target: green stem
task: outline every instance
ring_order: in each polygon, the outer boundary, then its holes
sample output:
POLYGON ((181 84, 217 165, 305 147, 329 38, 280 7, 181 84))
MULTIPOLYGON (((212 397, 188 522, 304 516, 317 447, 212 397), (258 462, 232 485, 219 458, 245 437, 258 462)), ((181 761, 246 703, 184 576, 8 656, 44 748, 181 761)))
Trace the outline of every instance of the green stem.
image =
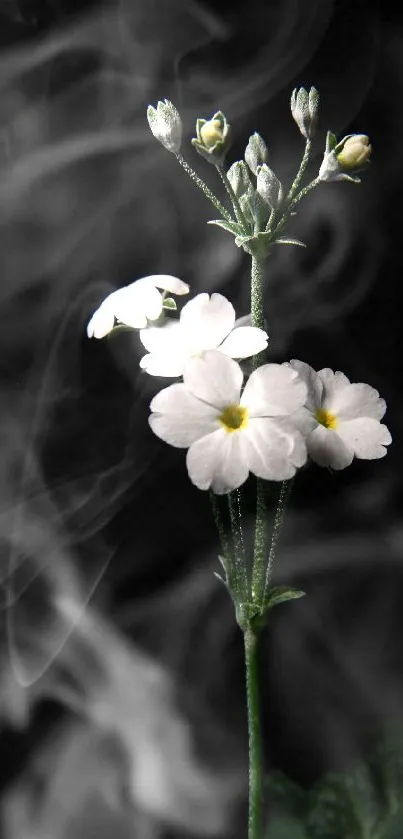
POLYGON ((300 191, 291 201, 288 205, 284 213, 277 226, 273 232, 273 242, 281 234, 285 226, 288 221, 293 210, 297 203, 303 198, 312 190, 318 186, 322 182, 318 177, 300 191))
POLYGON ((231 215, 220 201, 190 166, 180 153, 175 156, 182 167, 188 175, 196 184, 215 207, 222 216, 225 219, 233 224, 234 220, 231 215))
POLYGON ((248 586, 245 551, 244 544, 242 522, 241 500, 240 491, 236 490, 228 494, 228 504, 234 548, 234 563, 237 585, 237 596, 245 603, 248 599, 248 586))
POLYGON ((262 758, 259 695, 258 664, 258 636, 249 625, 244 634, 246 677, 249 748, 249 802, 248 839, 261 839, 262 788, 262 758))
POLYGON ((217 496, 210 490, 209 494, 214 520, 218 533, 224 557, 230 560, 232 555, 230 544, 221 513, 217 496))
POLYGON ((259 328, 264 329, 264 309, 263 305, 264 301, 263 286, 263 271, 264 261, 252 255, 251 278, 251 309, 252 325, 259 328))
POLYGON ((263 596, 265 577, 266 560, 268 541, 268 520, 266 498, 266 484, 263 479, 257 478, 256 503, 256 513, 254 543, 254 552, 252 576, 252 600, 259 604, 263 603, 263 596))
POLYGON ((238 199, 233 189, 224 167, 222 165, 218 164, 216 168, 221 178, 229 196, 238 222, 242 227, 245 234, 246 235, 250 233, 250 226, 243 212, 238 199))
POLYGON ((282 527, 286 507, 286 503, 289 497, 293 485, 294 479, 289 480, 285 480, 281 483, 272 532, 269 556, 266 570, 266 574, 262 602, 265 603, 269 588, 270 579, 274 564, 277 546, 282 527))
POLYGON ((305 187, 295 196, 291 202, 288 207, 288 211, 291 212, 296 204, 303 198, 312 190, 322 183, 323 183, 320 178, 316 178, 305 187))
POLYGON ((298 172, 294 181, 287 196, 286 203, 289 204, 297 193, 309 161, 312 147, 312 141, 308 138, 306 142, 304 153, 298 172))

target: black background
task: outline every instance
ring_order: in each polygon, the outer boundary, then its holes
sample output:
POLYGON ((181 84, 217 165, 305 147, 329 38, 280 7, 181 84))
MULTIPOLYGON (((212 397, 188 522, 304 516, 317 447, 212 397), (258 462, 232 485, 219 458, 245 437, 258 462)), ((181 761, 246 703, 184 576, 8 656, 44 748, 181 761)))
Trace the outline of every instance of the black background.
MULTIPOLYGON (((296 482, 276 568, 276 579, 305 589, 307 597, 274 610, 261 650, 266 759, 306 787, 328 770, 346 768, 369 749, 382 732, 401 723, 403 700, 401 621, 402 573, 401 473, 402 417, 401 241, 403 34, 398 15, 387 2, 380 8, 365 2, 273 2, 181 4, 171 2, 104 4, 6 0, 0 9, 0 114, 2 128, 0 202, 0 373, 2 385, 2 538, 5 567, 11 556, 31 556, 15 576, 19 596, 13 608, 18 647, 26 660, 30 633, 39 638, 52 587, 64 586, 55 558, 62 556, 68 578, 78 571, 83 595, 141 648, 167 667, 177 687, 176 701, 191 723, 198 747, 217 760, 213 731, 225 732, 236 762, 243 766, 245 747, 242 644, 224 588, 213 577, 218 549, 207 496, 189 484, 182 451, 171 449, 152 436, 147 423, 149 401, 163 383, 148 378, 137 368, 141 352, 136 335, 118 334, 101 342, 87 340, 84 327, 106 293, 145 274, 173 273, 190 283, 192 292, 221 291, 233 301, 239 316, 249 311, 248 261, 223 231, 205 225, 211 209, 174 161, 152 138, 145 119, 146 104, 168 97, 176 103, 184 119, 186 143, 193 134, 195 118, 223 109, 235 132, 229 161, 241 158, 249 135, 258 129, 270 148, 270 164, 283 181, 290 183, 302 152, 302 140, 288 112, 292 87, 315 84, 323 97, 313 176, 321 161, 325 131, 368 133, 373 146, 373 160, 359 187, 344 183, 323 185, 306 199, 288 231, 307 243, 307 249, 278 248, 267 263, 266 311, 270 361, 300 358, 314 366, 343 370, 351 380, 369 382, 386 398, 393 444, 382 462, 358 461, 338 475, 311 466, 296 482), (33 510, 44 530, 33 538, 27 522, 33 510), (31 570, 44 565, 35 585, 25 586, 31 570)), ((39 689, 31 721, 18 727, 5 706, 1 775, 5 793, 65 710, 55 700, 43 702, 39 689)), ((184 154, 215 189, 214 175, 189 147, 184 154)), ((4 631, 4 667, 7 671, 9 636, 4 631)))

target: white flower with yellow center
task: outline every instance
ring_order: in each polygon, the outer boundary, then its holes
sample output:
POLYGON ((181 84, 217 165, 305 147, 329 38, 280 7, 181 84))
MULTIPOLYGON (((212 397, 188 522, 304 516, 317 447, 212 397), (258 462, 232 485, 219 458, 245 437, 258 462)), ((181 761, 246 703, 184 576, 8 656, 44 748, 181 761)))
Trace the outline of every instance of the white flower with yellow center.
POLYGON ((182 309, 179 321, 169 321, 161 327, 151 327, 140 331, 140 338, 148 353, 141 360, 139 365, 151 375, 170 377, 182 376, 187 361, 191 358, 200 356, 203 351, 216 349, 233 358, 247 358, 260 352, 266 348, 268 339, 267 333, 261 329, 250 326, 235 327, 235 310, 231 303, 222 295, 218 293, 211 294, 201 293, 188 302, 182 309))
POLYGON ((116 321, 130 327, 140 329, 144 328, 149 320, 155 320, 160 316, 163 305, 163 296, 158 289, 179 295, 188 294, 189 286, 181 280, 171 275, 152 275, 140 279, 108 295, 95 312, 87 326, 87 334, 89 338, 94 337, 100 339, 106 336, 113 328, 116 321))
POLYGON ((277 481, 291 478, 299 467, 305 463, 307 455, 304 439, 293 423, 293 413, 305 403, 307 388, 293 368, 275 364, 263 365, 252 373, 241 395, 243 373, 238 363, 221 352, 212 349, 187 362, 183 375, 185 382, 171 385, 158 393, 151 402, 149 423, 154 433, 172 446, 188 449, 186 462, 191 481, 200 489, 211 489, 218 494, 228 493, 245 482, 250 471, 260 478, 277 481))
POLYGON ((293 359, 286 367, 296 370, 307 387, 307 405, 297 412, 294 418, 305 437, 309 456, 318 464, 340 470, 350 465, 354 457, 361 459, 378 459, 386 455, 387 451, 385 447, 391 443, 391 436, 387 427, 380 422, 386 410, 386 402, 380 398, 377 390, 363 383, 351 383, 343 373, 326 368, 316 372, 306 363, 293 359))

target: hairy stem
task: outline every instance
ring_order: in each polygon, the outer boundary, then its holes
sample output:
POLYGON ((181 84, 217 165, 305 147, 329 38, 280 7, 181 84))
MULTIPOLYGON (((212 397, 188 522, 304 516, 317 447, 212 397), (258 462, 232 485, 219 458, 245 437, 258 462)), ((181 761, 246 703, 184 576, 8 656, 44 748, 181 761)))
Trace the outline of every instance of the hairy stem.
POLYGON ((234 221, 231 215, 220 201, 190 166, 181 154, 177 154, 176 157, 181 166, 191 179, 196 184, 215 207, 225 220, 233 223, 234 221))
POLYGON ((297 193, 301 183, 309 161, 312 147, 312 141, 308 138, 306 142, 304 153, 298 172, 291 187, 286 200, 287 204, 289 204, 297 193))
POLYGON ((318 177, 305 187, 291 200, 277 226, 273 232, 273 242, 280 236, 289 219, 292 212, 297 203, 322 182, 318 177))
POLYGON ((216 495, 210 490, 209 494, 214 520, 218 533, 224 557, 230 559, 232 555, 230 544, 221 513, 218 499, 216 495))
POLYGON ((237 583, 238 595, 242 597, 243 602, 246 602, 248 598, 248 585, 245 553, 242 521, 241 498, 240 490, 238 489, 228 493, 228 504, 234 548, 234 564, 237 583))
POLYGON ((260 711, 259 694, 258 663, 258 636, 249 625, 244 634, 246 677, 249 750, 249 802, 248 839, 261 839, 262 797, 262 757, 260 711))
POLYGON ((266 574, 263 595, 263 602, 265 602, 268 593, 270 580, 275 560, 277 546, 283 523, 286 506, 292 487, 294 479, 289 480, 285 480, 281 483, 274 520, 268 561, 266 569, 266 574))

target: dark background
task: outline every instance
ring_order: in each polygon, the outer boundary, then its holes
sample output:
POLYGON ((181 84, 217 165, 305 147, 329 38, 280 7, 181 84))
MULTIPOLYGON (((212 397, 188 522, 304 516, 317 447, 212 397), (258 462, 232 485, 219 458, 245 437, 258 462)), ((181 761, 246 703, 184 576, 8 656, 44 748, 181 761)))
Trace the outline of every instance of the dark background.
MULTIPOLYGON (((144 709, 152 706, 155 687, 143 677, 143 652, 161 665, 172 686, 160 685, 154 718, 164 721, 164 735, 150 735, 151 752, 158 743, 174 785, 162 810, 134 795, 136 833, 179 831, 208 834, 207 810, 219 812, 226 782, 230 804, 223 806, 225 826, 235 831, 229 813, 244 812, 245 735, 242 642, 226 592, 214 578, 218 548, 207 497, 188 482, 183 452, 171 449, 152 436, 147 423, 149 401, 163 383, 143 375, 137 365, 142 352, 136 335, 117 334, 103 341, 88 341, 84 328, 93 311, 108 292, 150 273, 172 273, 190 283, 192 293, 221 291, 233 301, 239 316, 249 312, 248 260, 227 234, 204 223, 212 216, 203 196, 150 134, 145 117, 146 106, 166 97, 174 100, 184 119, 186 145, 194 132, 195 119, 223 109, 235 133, 229 161, 241 158, 250 133, 259 130, 270 148, 270 164, 285 183, 292 181, 304 144, 288 112, 292 87, 315 84, 323 99, 312 177, 320 165, 326 131, 368 133, 373 146, 372 164, 360 185, 324 184, 304 201, 288 232, 307 243, 308 249, 278 248, 267 263, 266 311, 270 360, 303 359, 316 368, 331 367, 376 387, 388 403, 387 422, 394 440, 387 457, 380 462, 357 462, 338 475, 312 466, 297 479, 277 562, 276 579, 305 589, 307 597, 276 609, 262 643, 263 708, 267 761, 307 788, 330 769, 346 769, 369 750, 381 734, 402 724, 403 678, 401 617, 402 559, 401 241, 403 33, 397 12, 363 2, 249 2, 246 12, 242 4, 161 2, 76 3, 3 0, 0 10, 0 215, 1 537, 4 599, 2 669, 2 781, 5 814, 29 805, 31 817, 54 837, 80 836, 80 830, 43 805, 53 797, 70 813, 82 791, 67 796, 73 770, 68 764, 59 792, 52 791, 48 770, 31 765, 46 744, 44 767, 61 765, 59 735, 86 752, 88 732, 98 731, 92 696, 108 686, 112 718, 126 689, 133 692, 131 726, 141 731, 144 709), (217 770, 216 793, 187 792, 177 741, 166 734, 176 714, 191 726, 194 766, 217 770), (56 598, 70 597, 104 622, 63 646, 77 618, 61 619, 56 598), (133 682, 128 689, 109 663, 125 660, 121 645, 133 643, 133 682)), ((215 190, 214 173, 185 145, 184 155, 215 190)), ((24 827, 4 816, 4 836, 24 838, 24 827)), ((97 770, 91 765, 82 776, 95 780, 96 794, 104 798, 97 770)), ((132 820, 109 828, 131 837, 132 820)), ((84 810, 85 836, 92 817, 84 810)), ((123 762, 107 754, 106 766, 123 762)))

